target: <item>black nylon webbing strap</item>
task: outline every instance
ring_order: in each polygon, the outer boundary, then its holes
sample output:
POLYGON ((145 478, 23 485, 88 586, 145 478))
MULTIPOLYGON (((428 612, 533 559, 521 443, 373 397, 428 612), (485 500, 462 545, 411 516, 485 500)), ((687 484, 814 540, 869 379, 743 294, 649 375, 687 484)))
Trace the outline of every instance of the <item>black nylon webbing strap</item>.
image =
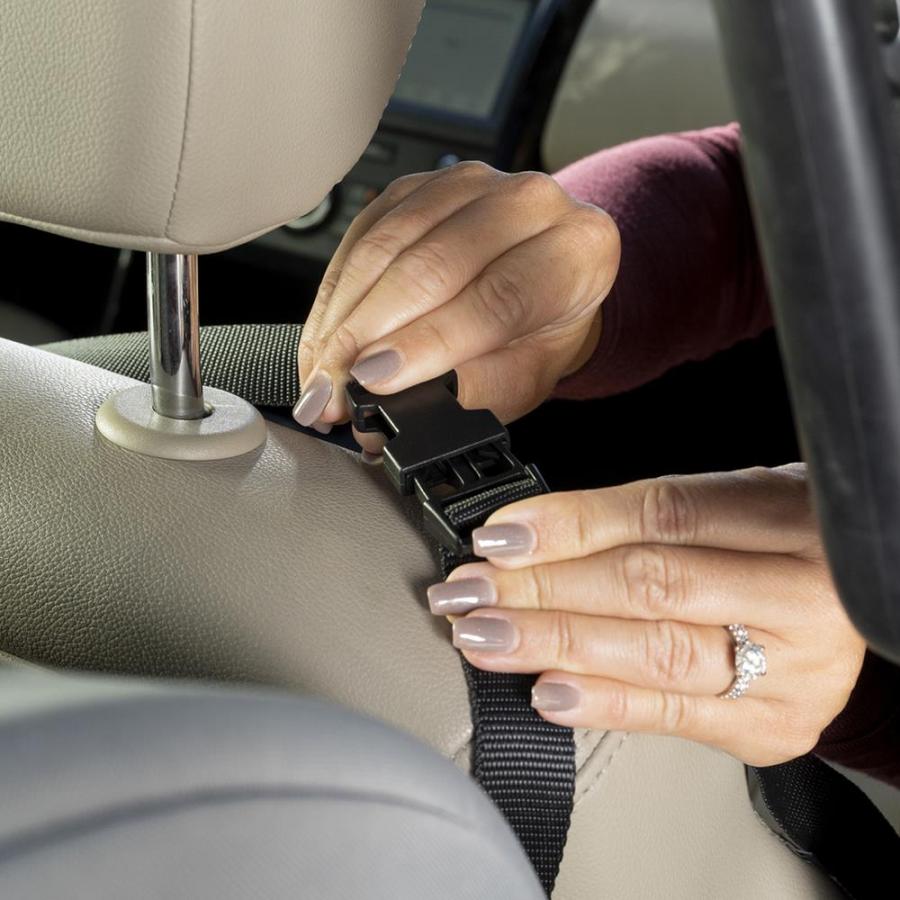
MULTIPOLYGON (((573 800, 575 776, 575 749, 572 729, 559 726, 542 719, 529 704, 535 676, 482 671, 461 658, 469 692, 473 732, 472 775, 504 814, 521 842, 549 896, 553 888, 560 866, 568 832, 573 800)), ((495 510, 510 503, 543 493, 543 486, 531 477, 492 489, 446 507, 446 515, 453 525, 468 530, 481 524, 495 510)), ((477 558, 456 556, 438 544, 441 570, 445 578, 455 567, 477 558)))

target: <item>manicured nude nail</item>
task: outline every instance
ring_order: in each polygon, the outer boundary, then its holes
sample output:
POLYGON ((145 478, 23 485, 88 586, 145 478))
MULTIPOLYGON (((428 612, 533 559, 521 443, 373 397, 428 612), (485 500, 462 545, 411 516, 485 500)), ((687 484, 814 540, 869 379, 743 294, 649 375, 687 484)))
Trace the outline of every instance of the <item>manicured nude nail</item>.
POLYGON ((330 376, 324 372, 319 372, 305 388, 302 395, 293 409, 293 417, 299 424, 307 427, 311 426, 318 420, 331 398, 333 386, 330 376))
POLYGON ((489 579, 480 576, 432 585, 426 590, 431 612, 436 615, 463 615, 476 608, 496 605, 498 601, 496 585, 489 579))
POLYGON ((478 616, 458 619, 453 623, 453 645, 459 649, 483 652, 511 652, 517 644, 517 631, 511 622, 503 618, 478 616))
POLYGON ((321 434, 326 435, 330 434, 333 428, 333 424, 323 423, 318 421, 313 423, 312 427, 321 434))
POLYGON ((544 682, 535 685, 532 689, 532 697, 531 704, 536 710, 548 712, 560 712, 569 711, 576 708, 580 702, 580 692, 572 686, 564 683, 544 682))
POLYGON ((363 386, 385 381, 397 373, 401 367, 402 361, 399 353, 394 350, 384 350, 366 358, 355 365, 350 371, 351 376, 363 386))
POLYGON ((534 551, 536 544, 536 537, 534 531, 530 526, 521 524, 499 524, 477 528, 472 532, 473 546, 474 553, 479 556, 490 558, 495 557, 510 557, 530 554, 534 551))

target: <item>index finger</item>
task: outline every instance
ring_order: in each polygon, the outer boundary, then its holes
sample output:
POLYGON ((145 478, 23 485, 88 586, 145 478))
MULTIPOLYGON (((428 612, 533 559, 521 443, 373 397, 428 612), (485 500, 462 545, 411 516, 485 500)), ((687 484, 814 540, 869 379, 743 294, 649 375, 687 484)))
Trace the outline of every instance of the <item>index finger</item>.
MULTIPOLYGON (((440 172, 428 172, 403 177, 394 182, 358 214, 344 235, 325 272, 303 330, 298 351, 298 364, 300 383, 304 384, 311 371, 314 359, 314 349, 320 339, 320 332, 326 321, 331 300, 349 254, 362 236, 368 232, 373 225, 410 195, 437 176, 440 172)), ((374 271, 370 276, 377 281, 374 271)))
POLYGON ((473 532, 474 552, 503 568, 515 568, 566 559, 580 558, 626 544, 690 545, 751 552, 814 555, 820 539, 811 512, 802 467, 783 467, 779 469, 750 469, 737 472, 659 478, 606 489, 544 495, 512 504, 491 515, 484 527, 473 532))

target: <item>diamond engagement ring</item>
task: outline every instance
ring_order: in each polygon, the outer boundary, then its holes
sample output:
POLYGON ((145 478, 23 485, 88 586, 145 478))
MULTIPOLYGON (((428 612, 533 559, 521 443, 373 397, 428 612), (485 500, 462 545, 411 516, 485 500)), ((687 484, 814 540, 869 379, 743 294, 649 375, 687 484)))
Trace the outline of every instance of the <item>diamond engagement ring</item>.
POLYGON ((733 624, 726 627, 734 642, 734 657, 735 675, 732 683, 728 690, 719 695, 724 699, 738 699, 746 692, 752 682, 757 678, 765 675, 767 670, 767 661, 764 647, 751 641, 746 626, 739 624, 733 624))

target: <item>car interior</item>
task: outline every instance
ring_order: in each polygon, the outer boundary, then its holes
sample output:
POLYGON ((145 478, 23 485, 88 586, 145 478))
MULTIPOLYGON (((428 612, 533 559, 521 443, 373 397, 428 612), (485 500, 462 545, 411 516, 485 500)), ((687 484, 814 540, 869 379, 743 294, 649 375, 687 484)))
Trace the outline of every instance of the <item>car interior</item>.
MULTIPOLYGON (((0 875, 3 898, 424 898, 870 897, 895 895, 900 792, 865 776, 806 760, 782 783, 707 745, 646 734, 565 729, 536 736, 535 760, 558 744, 568 772, 559 823, 525 791, 520 818, 490 789, 472 684, 423 594, 441 573, 435 549, 458 524, 430 494, 423 523, 422 467, 458 451, 469 427, 523 479, 541 477, 554 492, 616 485, 641 478, 808 461, 840 598, 863 636, 887 658, 900 661, 900 303, 899 5, 893 0, 166 0, 0 0, 0 233, 8 262, 0 287, 0 875), (354 218, 396 178, 478 159, 504 171, 556 171, 592 152, 647 136, 739 121, 748 137, 747 173, 772 284, 777 329, 627 393, 598 400, 554 400, 489 435, 454 399, 452 378, 395 401, 358 393, 359 425, 372 413, 390 422, 395 446, 381 467, 365 462, 347 424, 326 435, 294 423, 297 343, 326 267, 354 218), (846 341, 837 339, 851 294, 859 320, 846 341), (828 835, 793 831, 802 815, 828 835)), ((504 751, 514 760, 534 723, 515 723, 504 751)), ((509 474, 484 468, 489 485, 511 483, 509 474)))

